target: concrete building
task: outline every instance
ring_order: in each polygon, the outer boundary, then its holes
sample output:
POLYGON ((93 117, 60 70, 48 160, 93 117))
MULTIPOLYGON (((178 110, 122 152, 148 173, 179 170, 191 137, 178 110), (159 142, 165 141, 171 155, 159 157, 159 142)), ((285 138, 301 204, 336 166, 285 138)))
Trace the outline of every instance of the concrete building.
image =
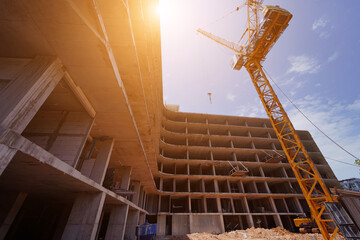
POLYGON ((360 192, 360 179, 358 178, 351 178, 349 179, 345 179, 340 181, 340 183, 343 189, 348 190, 360 192))
MULTIPOLYGON (((56 0, 12 1, 0 0, 0 204, 0 239, 135 239, 135 225, 144 223, 145 219, 158 224, 158 234, 179 234, 198 231, 219 232, 236 228, 281 226, 293 230, 291 218, 306 210, 306 204, 268 120, 263 119, 181 113, 164 109, 162 95, 160 26, 156 8, 157 0, 134 1, 94 0, 56 0), (239 175, 231 177, 234 168, 239 175)), ((308 132, 300 131, 299 133, 325 181, 331 187, 340 185, 308 132)))
MULTIPOLYGON (((283 154, 282 148, 268 119, 199 114, 175 112, 164 109, 162 124, 159 155, 158 160, 159 177, 155 177, 156 184, 161 193, 159 197, 159 205, 157 209, 158 234, 181 234, 191 232, 214 232, 218 233, 251 227, 260 227, 269 228, 280 226, 295 232, 292 219, 309 211, 307 204, 290 166, 283 154)), ((297 131, 318 170, 328 187, 340 186, 335 176, 308 131, 297 131)))

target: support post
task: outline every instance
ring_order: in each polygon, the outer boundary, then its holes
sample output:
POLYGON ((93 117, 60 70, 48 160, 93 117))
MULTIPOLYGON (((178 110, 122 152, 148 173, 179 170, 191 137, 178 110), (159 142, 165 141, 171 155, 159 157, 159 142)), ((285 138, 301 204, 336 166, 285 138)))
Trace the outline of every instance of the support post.
POLYGON ((111 210, 109 222, 106 233, 105 240, 109 240, 124 239, 124 237, 126 226, 126 221, 127 221, 129 205, 125 204, 127 205, 122 205, 114 206, 111 210))
POLYGON ((135 236, 136 226, 139 220, 139 211, 137 210, 129 210, 128 213, 127 224, 126 222, 125 238, 123 239, 135 239, 135 236))
POLYGON ((119 173, 121 174, 121 183, 120 188, 124 190, 129 190, 130 182, 131 172, 132 168, 128 166, 124 166, 119 169, 119 173))
POLYGON ((97 156, 93 167, 89 178, 102 185, 105 177, 106 172, 111 155, 114 144, 114 140, 113 138, 103 142, 103 144, 101 147, 97 156))
POLYGON ((80 193, 76 198, 62 236, 62 240, 83 239, 88 239, 90 240, 95 239, 104 202, 105 198, 105 193, 80 193))
POLYGON ((8 232, 15 218, 22 206, 27 196, 27 193, 19 193, 8 214, 0 228, 0 240, 3 240, 8 232))
POLYGON ((135 193, 132 198, 132 202, 137 205, 138 205, 139 201, 140 191, 140 182, 138 181, 133 181, 133 185, 134 189, 133 190, 135 193))

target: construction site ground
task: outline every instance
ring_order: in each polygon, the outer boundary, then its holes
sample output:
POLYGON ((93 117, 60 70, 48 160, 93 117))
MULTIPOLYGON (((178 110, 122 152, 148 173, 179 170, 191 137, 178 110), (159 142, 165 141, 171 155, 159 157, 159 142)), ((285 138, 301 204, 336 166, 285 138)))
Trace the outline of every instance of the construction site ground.
MULTIPOLYGON (((295 240, 322 240, 324 239, 321 234, 315 233, 306 233, 308 234, 294 233, 290 232, 280 227, 271 229, 257 228, 251 228, 244 230, 238 230, 224 233, 219 235, 207 233, 194 233, 181 236, 166 236, 157 239, 181 240, 233 240, 237 239, 260 240, 272 240, 276 239, 295 240)), ((346 239, 338 234, 335 238, 335 240, 344 240, 346 239)))

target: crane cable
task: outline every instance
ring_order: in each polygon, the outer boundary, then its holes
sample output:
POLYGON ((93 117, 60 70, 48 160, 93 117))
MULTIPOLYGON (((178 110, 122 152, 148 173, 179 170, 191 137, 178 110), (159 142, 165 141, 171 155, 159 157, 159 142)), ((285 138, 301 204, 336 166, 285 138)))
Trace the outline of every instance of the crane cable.
POLYGON ((227 17, 235 12, 239 11, 240 9, 246 5, 245 3, 241 5, 235 9, 219 18, 212 22, 202 27, 201 29, 203 29, 218 22, 227 17))
POLYGON ((341 163, 352 166, 357 167, 359 167, 360 169, 360 165, 355 164, 346 162, 339 160, 327 157, 328 156, 324 156, 325 158, 325 159, 341 163))
POLYGON ((285 93, 280 87, 271 77, 264 67, 264 72, 267 74, 270 79, 282 93, 287 99, 300 113, 302 115, 320 132, 327 138, 341 149, 348 154, 357 160, 359 160, 360 158, 351 153, 339 144, 329 136, 323 131, 313 122, 302 112, 299 108, 285 93))

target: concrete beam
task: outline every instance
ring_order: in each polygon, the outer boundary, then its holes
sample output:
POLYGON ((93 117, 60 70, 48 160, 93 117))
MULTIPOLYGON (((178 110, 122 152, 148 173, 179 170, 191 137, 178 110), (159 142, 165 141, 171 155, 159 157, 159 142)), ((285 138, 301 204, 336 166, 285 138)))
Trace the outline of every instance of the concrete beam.
POLYGON ((40 56, 36 57, 26 65, 22 71, 9 85, 6 90, 1 92, 0 97, 0 102, 4 104, 0 104, 0 128, 5 129, 9 128, 18 133, 21 133, 26 127, 41 106, 64 75, 64 72, 60 60, 54 57, 47 57, 40 56))
POLYGON ((105 240, 109 240, 124 239, 124 237, 126 225, 128 215, 129 205, 118 205, 120 206, 116 206, 111 209, 110 217, 106 233, 105 240))
MULTIPOLYGON (((9 85, 6 91, 2 91, 0 95, 0 102, 5 104, 0 104, 0 139, 2 138, 5 130, 10 129, 15 132, 21 134, 31 120, 53 90, 64 74, 60 60, 53 57, 36 57, 26 65, 22 71, 9 85)), ((0 144, 0 175, 1 175, 15 154, 16 150, 0 144)))
POLYGON ((62 240, 83 239, 95 239, 104 202, 106 194, 104 193, 98 193, 94 194, 86 193, 82 193, 77 196, 73 205, 69 218, 62 236, 62 240))

